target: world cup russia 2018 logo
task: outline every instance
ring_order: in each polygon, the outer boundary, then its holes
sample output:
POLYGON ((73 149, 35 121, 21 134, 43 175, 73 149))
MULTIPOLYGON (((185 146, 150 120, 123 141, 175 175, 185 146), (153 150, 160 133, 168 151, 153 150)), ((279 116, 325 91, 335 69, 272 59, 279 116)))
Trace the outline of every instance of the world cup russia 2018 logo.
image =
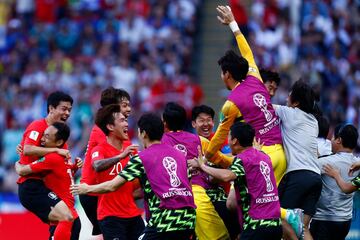
POLYGON ((175 159, 167 156, 168 157, 164 157, 162 161, 163 165, 170 177, 170 183, 172 187, 178 187, 181 183, 180 179, 178 177, 176 172, 177 170, 177 164, 175 159))
POLYGON ((266 98, 261 94, 258 93, 253 96, 253 101, 255 104, 255 105, 259 107, 264 114, 267 122, 271 121, 271 120, 273 117, 272 113, 267 109, 268 105, 266 101, 266 98))
POLYGON ((178 144, 173 147, 178 150, 184 154, 184 156, 187 156, 187 148, 185 146, 181 144, 178 144))
POLYGON ((272 182, 270 176, 271 171, 269 166, 266 162, 262 161, 260 161, 260 170, 265 180, 266 184, 266 188, 267 192, 272 192, 274 189, 273 183, 272 182))

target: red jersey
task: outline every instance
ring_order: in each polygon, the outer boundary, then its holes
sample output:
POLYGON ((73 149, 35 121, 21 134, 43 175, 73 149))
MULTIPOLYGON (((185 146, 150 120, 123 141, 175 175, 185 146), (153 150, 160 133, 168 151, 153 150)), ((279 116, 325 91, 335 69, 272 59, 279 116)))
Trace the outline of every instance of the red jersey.
MULTIPOLYGON (((93 148, 104 142, 106 142, 106 136, 102 130, 96 125, 94 125, 91 132, 88 143, 87 148, 85 155, 84 164, 82 168, 82 173, 80 182, 83 183, 90 185, 96 184, 96 173, 92 166, 92 162, 91 155, 93 148)), ((124 141, 123 143, 124 149, 129 146, 131 145, 131 141, 124 141)), ((92 195, 94 194, 89 194, 92 195)))
POLYGON ((100 144, 104 142, 106 142, 106 136, 102 130, 96 125, 94 125, 91 132, 88 143, 87 148, 85 155, 84 164, 82 169, 82 173, 80 182, 92 185, 96 183, 95 175, 96 173, 92 166, 91 155, 93 148, 100 144))
POLYGON ((77 218, 78 216, 74 207, 75 201, 73 196, 70 191, 70 187, 72 180, 73 174, 71 168, 71 162, 66 161, 64 157, 56 153, 51 153, 46 155, 40 159, 29 165, 34 173, 45 173, 44 182, 46 186, 50 189, 62 200, 63 200, 72 212, 74 218, 77 218))
MULTIPOLYGON (((135 217, 141 215, 141 210, 136 207, 135 201, 133 197, 133 192, 134 188, 132 182, 127 182, 114 192, 104 194, 100 194, 98 200, 98 207, 97 212, 98 216, 98 220, 101 220, 108 216, 113 216, 121 218, 130 218, 135 217)), ((130 160, 128 156, 127 158, 122 159, 116 164, 112 167, 104 171, 96 173, 96 179, 97 183, 101 183, 106 181, 111 180, 119 174, 128 162, 130 160)), ((92 154, 92 162, 98 160, 114 157, 122 152, 117 149, 108 143, 104 142, 93 149, 92 154)))
MULTIPOLYGON (((48 126, 47 121, 46 123, 45 119, 39 119, 41 120, 36 120, 29 124, 24 133, 20 144, 24 150, 24 145, 42 146, 41 145, 41 139, 43 135, 44 132, 48 126)), ((20 163, 25 165, 33 162, 39 159, 39 157, 37 156, 26 156, 22 153, 20 156, 20 163)), ((20 176, 20 177, 17 182, 19 184, 30 178, 37 179, 41 179, 43 175, 39 174, 31 174, 27 176, 20 176)))

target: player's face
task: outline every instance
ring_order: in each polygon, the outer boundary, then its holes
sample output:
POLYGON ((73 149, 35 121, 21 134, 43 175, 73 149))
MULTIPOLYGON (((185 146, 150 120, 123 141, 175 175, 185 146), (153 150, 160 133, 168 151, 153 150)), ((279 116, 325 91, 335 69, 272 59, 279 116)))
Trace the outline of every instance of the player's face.
POLYGON ((115 117, 114 124, 114 128, 113 133, 117 138, 121 140, 125 140, 129 139, 128 132, 128 125, 127 118, 121 113, 115 113, 114 116, 115 117))
POLYGON ((67 102, 61 101, 57 107, 55 108, 51 106, 50 107, 50 112, 48 113, 52 114, 53 117, 55 121, 64 122, 69 118, 71 110, 72 110, 72 106, 70 102, 67 102))
POLYGON ((214 126, 214 122, 211 116, 205 113, 200 113, 196 119, 194 120, 196 121, 192 121, 192 125, 195 129, 198 135, 207 138, 209 138, 212 132, 212 130, 214 126))
POLYGON ((275 96, 278 86, 277 85, 275 82, 276 81, 269 81, 265 83, 265 87, 266 87, 271 97, 275 96))
POLYGON ((54 127, 53 126, 49 126, 45 131, 41 139, 41 145, 44 147, 57 147, 56 142, 56 134, 58 130, 54 127))
POLYGON ((127 118, 128 118, 131 112, 131 108, 130 101, 128 99, 124 98, 123 98, 120 103, 121 113, 127 118))

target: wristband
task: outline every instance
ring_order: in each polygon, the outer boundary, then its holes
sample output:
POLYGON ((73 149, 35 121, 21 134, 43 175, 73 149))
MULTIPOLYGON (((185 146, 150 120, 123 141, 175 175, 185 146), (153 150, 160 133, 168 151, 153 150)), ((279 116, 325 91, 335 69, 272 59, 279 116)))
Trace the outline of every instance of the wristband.
POLYGON ((230 22, 229 26, 233 33, 237 32, 235 31, 240 31, 240 30, 237 23, 235 22, 237 21, 233 21, 231 22, 230 22))

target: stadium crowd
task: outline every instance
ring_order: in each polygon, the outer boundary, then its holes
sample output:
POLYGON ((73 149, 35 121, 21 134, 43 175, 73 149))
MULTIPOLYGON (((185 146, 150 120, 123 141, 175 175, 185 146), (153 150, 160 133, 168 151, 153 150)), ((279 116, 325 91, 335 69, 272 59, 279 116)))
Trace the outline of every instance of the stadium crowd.
MULTIPOLYGON (((107 1, 98 0, 60 1, 26 0, 0 2, 0 81, 2 92, 0 99, 0 140, 1 144, 0 179, 0 191, 16 191, 15 177, 12 166, 18 157, 13 149, 21 139, 23 130, 30 122, 43 116, 46 111, 46 96, 56 89, 71 93, 75 103, 72 117, 70 121, 72 132, 70 142, 74 155, 80 155, 84 153, 95 111, 98 107, 101 90, 109 86, 123 88, 129 92, 136 119, 143 112, 162 108, 165 102, 170 100, 182 103, 189 112, 194 105, 199 104, 203 94, 201 89, 192 77, 191 60, 196 29, 197 17, 200 1, 194 0, 168 1, 141 0, 107 1)), ((130 118, 130 126, 135 126, 130 118)))

